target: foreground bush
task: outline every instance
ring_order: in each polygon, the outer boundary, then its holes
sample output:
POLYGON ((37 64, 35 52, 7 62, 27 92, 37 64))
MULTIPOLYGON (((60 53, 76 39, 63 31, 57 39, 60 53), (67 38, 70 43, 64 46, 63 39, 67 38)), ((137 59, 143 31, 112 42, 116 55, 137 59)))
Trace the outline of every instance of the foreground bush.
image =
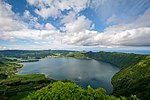
MULTIPOLYGON (((89 85, 87 90, 83 89, 77 85, 73 83, 67 82, 66 83, 60 82, 56 82, 54 83, 49 85, 35 92, 31 93, 25 98, 23 99, 26 100, 128 100, 125 97, 117 98, 113 96, 110 96, 105 94, 105 90, 101 88, 96 89, 92 89, 89 85)), ((132 100, 136 100, 136 96, 132 96, 132 100)))

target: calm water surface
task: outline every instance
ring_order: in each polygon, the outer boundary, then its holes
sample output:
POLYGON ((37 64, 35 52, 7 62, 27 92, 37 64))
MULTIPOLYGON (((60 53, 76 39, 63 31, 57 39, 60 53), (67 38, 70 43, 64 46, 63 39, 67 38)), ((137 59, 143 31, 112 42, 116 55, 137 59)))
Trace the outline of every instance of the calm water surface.
POLYGON ((67 79, 74 81, 76 83, 84 88, 86 88, 89 84, 92 88, 96 88, 101 87, 105 89, 106 89, 107 93, 111 93, 113 89, 113 87, 111 83, 111 79, 114 74, 120 70, 116 67, 110 64, 104 62, 100 62, 95 60, 91 60, 70 58, 43 58, 45 59, 40 59, 40 61, 36 62, 27 62, 23 63, 24 65, 17 74, 23 74, 40 73, 45 74, 47 77, 60 80, 67 79))

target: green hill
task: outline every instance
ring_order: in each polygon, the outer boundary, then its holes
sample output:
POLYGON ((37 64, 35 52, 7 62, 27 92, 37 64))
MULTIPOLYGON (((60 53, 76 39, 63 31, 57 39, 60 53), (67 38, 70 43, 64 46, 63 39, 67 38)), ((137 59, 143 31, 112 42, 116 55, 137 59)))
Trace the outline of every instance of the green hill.
POLYGON ((104 52, 100 51, 102 52, 88 52, 84 54, 89 57, 90 58, 91 58, 101 61, 107 62, 112 64, 120 68, 126 68, 126 67, 134 65, 147 56, 145 55, 136 54, 130 53, 131 54, 127 53, 112 52, 104 52))
POLYGON ((145 57, 143 60, 142 60, 136 64, 132 66, 130 66, 122 70, 113 76, 112 81, 114 88, 115 89, 113 94, 119 96, 119 95, 128 96, 131 94, 136 94, 137 96, 138 97, 142 99, 146 99, 145 100, 150 97, 150 56, 145 57))

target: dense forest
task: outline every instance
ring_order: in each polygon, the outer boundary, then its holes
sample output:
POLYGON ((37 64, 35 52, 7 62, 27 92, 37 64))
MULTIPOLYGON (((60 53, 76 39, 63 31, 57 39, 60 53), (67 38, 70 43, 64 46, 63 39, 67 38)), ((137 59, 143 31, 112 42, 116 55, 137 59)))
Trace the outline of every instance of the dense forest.
POLYGON ((119 99, 119 98, 123 100, 134 98, 139 98, 143 100, 147 100, 150 96, 150 63, 150 56, 148 55, 144 55, 129 53, 107 52, 79 52, 75 51, 55 50, 31 51, 21 50, 3 50, 5 51, 0 51, 0 88, 1 98, 6 97, 7 97, 13 100, 15 98, 21 98, 26 97, 25 100, 40 99, 48 99, 52 97, 50 96, 53 96, 57 98, 65 98, 68 96, 72 99, 76 97, 71 96, 73 95, 77 95, 76 96, 81 98, 82 99, 89 99, 90 98, 94 100, 101 99, 109 99, 107 98, 114 100, 119 99), (112 79, 112 83, 114 87, 114 90, 112 94, 113 96, 106 95, 104 91, 101 89, 95 89, 95 90, 91 88, 87 90, 85 90, 78 86, 72 83, 63 83, 59 82, 55 84, 51 84, 49 85, 47 84, 52 83, 56 81, 56 80, 45 78, 45 76, 40 74, 20 75, 15 75, 18 69, 22 67, 21 63, 22 59, 37 59, 46 57, 50 57, 48 56, 68 57, 72 57, 80 59, 94 59, 100 61, 102 61, 113 64, 121 69, 118 73, 114 75, 112 79), (67 91, 62 96, 62 92, 57 90, 57 89, 62 90, 66 89, 67 91), (35 91, 39 89, 42 89, 36 92, 35 91), (78 90, 78 93, 74 92, 78 90), (36 79, 32 81, 31 82, 32 79, 36 79), (30 92, 34 92, 32 93, 30 95, 30 92), (55 94, 59 92, 58 95, 55 94), (45 94, 49 94, 49 96, 47 95, 45 94), (67 95, 69 94, 73 94, 71 95, 67 95), (44 87, 46 88, 41 88, 44 87))

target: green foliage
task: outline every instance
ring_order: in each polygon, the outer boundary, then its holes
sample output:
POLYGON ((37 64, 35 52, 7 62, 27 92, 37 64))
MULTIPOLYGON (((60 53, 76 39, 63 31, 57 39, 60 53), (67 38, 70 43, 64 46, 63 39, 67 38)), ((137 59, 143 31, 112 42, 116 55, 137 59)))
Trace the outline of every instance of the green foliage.
POLYGON ((111 52, 88 52, 84 54, 87 56, 87 57, 95 59, 100 61, 104 61, 112 64, 117 66, 121 68, 121 71, 114 75, 113 79, 112 77, 112 82, 114 86, 114 90, 113 94, 117 96, 121 96, 120 95, 128 97, 132 94, 138 95, 137 96, 138 98, 145 99, 150 98, 149 93, 150 95, 150 60, 150 56, 146 55, 132 54, 134 53, 129 54, 125 53, 111 52))
POLYGON ((105 90, 101 88, 96 89, 92 89, 89 85, 87 90, 83 89, 77 85, 73 83, 68 82, 64 83, 59 81, 60 82, 56 82, 45 87, 37 91, 30 94, 25 98, 22 100, 128 100, 125 97, 117 98, 113 96, 110 96, 105 94, 105 90))
POLYGON ((47 79, 41 75, 28 75, 22 76, 14 75, 17 71, 19 67, 20 69, 23 65, 18 63, 18 58, 25 60, 25 61, 30 60, 41 58, 49 56, 71 57, 79 58, 81 59, 85 59, 89 58, 110 63, 117 66, 122 70, 119 72, 113 77, 112 82, 114 86, 114 90, 113 95, 117 96, 121 98, 117 98, 113 96, 110 96, 106 95, 103 89, 97 89, 95 90, 90 87, 89 86, 87 91, 78 86, 73 85, 69 86, 69 82, 67 86, 65 83, 55 83, 59 85, 50 84, 50 88, 44 88, 43 87, 43 92, 42 89, 29 95, 28 98, 30 98, 32 94, 33 96, 34 97, 40 99, 46 99, 52 95, 53 96, 60 99, 61 96, 61 98, 70 97, 75 99, 79 97, 82 99, 97 100, 101 98, 103 99, 101 100, 126 100, 126 98, 124 97, 120 97, 121 96, 127 96, 129 100, 137 100, 137 97, 141 99, 146 100, 150 97, 150 56, 145 55, 133 54, 122 53, 112 52, 76 52, 74 51, 56 50, 31 51, 29 49, 28 51, 24 50, 7 50, 3 51, 0 51, 0 57, 7 57, 7 59, 1 58, 0 59, 0 83, 1 81, 0 90, 0 94, 6 93, 4 96, 8 97, 8 99, 16 100, 24 97, 30 93, 45 86, 50 83, 54 83, 54 80, 51 80, 47 79), (56 93, 60 93, 62 95, 56 95, 56 93), (76 96, 72 96, 68 94, 72 94, 76 96), (73 91, 77 91, 78 89, 79 93, 73 91), (61 90, 60 92, 55 90, 61 90), (63 87, 65 89, 60 89, 63 87), (46 92, 44 92, 44 89, 45 89, 46 92), (131 95, 131 94, 135 94, 136 95, 131 95), (67 90, 67 92, 65 91, 63 90, 67 90), (47 95, 50 94, 50 96, 47 95), (54 92, 51 91, 53 90, 54 92))
POLYGON ((18 70, 20 68, 24 65, 17 62, 13 62, 15 61, 11 62, 13 61, 6 59, 2 59, 1 57, 0 62, 0 80, 3 79, 7 78, 7 76, 10 76, 15 74, 18 70))
POLYGON ((31 82, 35 82, 42 81, 46 79, 44 74, 27 74, 23 75, 13 75, 8 78, 2 82, 3 84, 12 85, 16 83, 17 84, 23 84, 31 82))
POLYGON ((2 100, 3 97, 7 87, 5 86, 7 85, 4 85, 0 84, 0 99, 2 100))
POLYGON ((107 62, 117 66, 117 67, 121 68, 125 68, 129 66, 133 65, 137 63, 141 60, 147 56, 145 55, 135 54, 131 53, 131 54, 126 53, 112 52, 87 52, 86 55, 87 56, 90 58, 91 58, 101 61, 107 62))
POLYGON ((86 53, 80 52, 69 52, 64 56, 68 57, 72 57, 82 59, 84 59, 89 58, 84 54, 86 53))
POLYGON ((131 94, 136 94, 138 98, 145 99, 150 98, 149 93, 150 95, 150 56, 148 56, 146 57, 142 60, 136 64, 132 66, 130 66, 122 70, 115 75, 114 76, 112 79, 112 82, 114 86, 114 95, 120 96, 118 95, 129 96, 131 94))
POLYGON ((4 74, 5 73, 0 73, 0 80, 5 79, 6 79, 8 75, 4 74))
POLYGON ((7 88, 8 89, 4 90, 5 89, 0 87, 0 91, 2 91, 0 95, 4 94, 4 96, 11 100, 14 100, 15 97, 15 100, 20 100, 22 98, 23 98, 29 94, 29 93, 37 90, 43 87, 49 85, 47 84, 55 82, 55 80, 51 79, 44 78, 46 77, 42 74, 28 74, 26 75, 15 75, 11 76, 5 80, 4 80, 0 83, 4 85, 1 85, 7 87, 7 88), (20 98, 18 99, 16 98, 20 98))

